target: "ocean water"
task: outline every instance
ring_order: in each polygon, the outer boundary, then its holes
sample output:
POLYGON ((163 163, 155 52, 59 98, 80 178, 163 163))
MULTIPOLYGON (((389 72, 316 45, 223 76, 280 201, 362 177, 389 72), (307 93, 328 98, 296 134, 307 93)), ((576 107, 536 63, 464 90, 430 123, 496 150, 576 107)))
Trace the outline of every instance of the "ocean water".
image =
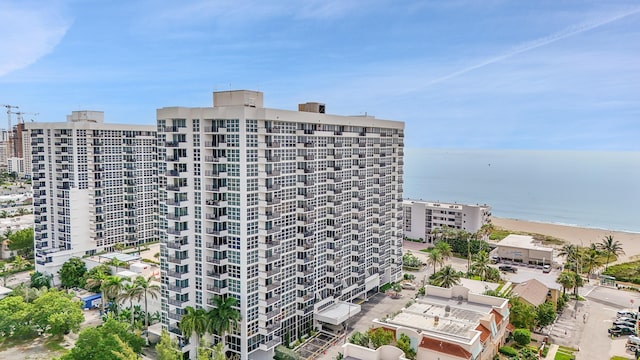
POLYGON ((640 232, 640 152, 553 151, 513 150, 459 150, 405 149, 405 174, 404 197, 408 198, 435 201, 491 205, 494 216, 500 217, 623 231, 640 232))

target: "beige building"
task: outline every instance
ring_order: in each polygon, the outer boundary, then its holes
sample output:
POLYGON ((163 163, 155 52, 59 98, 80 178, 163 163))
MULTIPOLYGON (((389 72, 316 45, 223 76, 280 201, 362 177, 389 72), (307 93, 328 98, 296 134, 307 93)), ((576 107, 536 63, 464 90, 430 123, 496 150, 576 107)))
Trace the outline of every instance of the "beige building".
MULTIPOLYGON (((509 323, 509 307, 506 299, 471 293, 468 289, 461 286, 446 288, 427 286, 425 296, 417 300, 392 318, 374 321, 374 328, 381 327, 393 333, 397 340, 403 333, 411 339, 411 345, 416 351, 416 360, 429 360, 433 359, 448 360, 491 360, 498 352, 499 347, 504 344, 507 334, 512 329, 509 323)), ((352 359, 403 359, 402 354, 386 349, 373 350, 350 344, 344 347, 344 355, 352 359)))
POLYGON ((557 287, 550 288, 539 280, 534 279, 530 279, 514 286, 511 292, 513 296, 517 297, 525 303, 535 307, 540 305, 548 301, 552 303, 555 306, 560 295, 561 294, 557 287))
POLYGON ((468 205, 453 203, 427 202, 429 201, 405 199, 403 202, 403 222, 404 236, 408 238, 421 240, 429 244, 433 243, 434 237, 432 230, 434 229, 447 227, 452 229, 463 230, 470 233, 476 233, 484 225, 490 223, 491 209, 488 205, 468 205))
POLYGON ((496 244, 496 248, 492 252, 492 256, 496 256, 506 260, 518 263, 540 265, 550 265, 553 261, 553 248, 543 246, 531 236, 510 234, 502 240, 496 244))

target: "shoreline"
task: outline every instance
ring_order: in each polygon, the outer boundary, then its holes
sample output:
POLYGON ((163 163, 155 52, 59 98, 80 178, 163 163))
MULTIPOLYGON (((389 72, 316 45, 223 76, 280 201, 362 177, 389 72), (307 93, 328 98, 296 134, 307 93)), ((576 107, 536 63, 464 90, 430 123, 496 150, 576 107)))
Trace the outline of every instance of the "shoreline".
POLYGON ((612 235, 616 241, 621 242, 625 255, 619 256, 617 262, 626 262, 639 255, 640 255, 640 233, 629 232, 591 228, 540 222, 531 221, 519 219, 492 217, 492 224, 500 228, 507 230, 542 234, 558 238, 566 241, 572 244, 587 247, 592 243, 599 243, 605 236, 612 235))

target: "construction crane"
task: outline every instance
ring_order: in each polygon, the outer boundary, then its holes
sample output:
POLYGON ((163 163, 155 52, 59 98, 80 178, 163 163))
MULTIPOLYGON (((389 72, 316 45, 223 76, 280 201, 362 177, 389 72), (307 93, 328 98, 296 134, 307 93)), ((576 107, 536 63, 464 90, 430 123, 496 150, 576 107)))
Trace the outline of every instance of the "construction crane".
POLYGON ((15 112, 12 112, 12 109, 18 109, 19 107, 20 106, 16 106, 3 104, 1 106, 6 108, 7 110, 7 116, 8 122, 7 133, 11 132, 12 127, 11 122, 11 114, 15 112))
POLYGON ((11 112, 16 115, 17 115, 17 119, 18 123, 22 124, 24 123, 23 119, 23 115, 32 115, 36 116, 40 114, 38 113, 25 112, 21 112, 17 111, 19 112, 11 112))

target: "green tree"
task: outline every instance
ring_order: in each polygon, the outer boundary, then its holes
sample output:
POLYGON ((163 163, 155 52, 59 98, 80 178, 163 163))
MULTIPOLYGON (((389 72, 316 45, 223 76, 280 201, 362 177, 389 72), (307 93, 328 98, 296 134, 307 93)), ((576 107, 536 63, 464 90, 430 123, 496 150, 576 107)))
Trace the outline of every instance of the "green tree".
POLYGON ((133 300, 138 302, 143 298, 144 289, 138 286, 134 283, 126 283, 123 290, 119 295, 117 300, 129 301, 129 305, 131 321, 131 326, 134 327, 135 317, 135 313, 133 305, 133 300))
POLYGON ((566 290, 569 289, 573 288, 575 285, 575 277, 571 271, 562 271, 558 276, 556 280, 556 282, 560 284, 563 288, 563 297, 566 293, 566 290))
POLYGON ((579 288, 583 286, 584 285, 582 277, 577 273, 573 272, 574 280, 574 289, 573 287, 575 297, 578 298, 578 296, 579 288))
POLYGON ((212 360, 226 360, 226 356, 224 351, 224 347, 222 343, 217 343, 213 348, 213 356, 212 360))
POLYGON ((51 289, 33 301, 32 323, 42 331, 55 336, 59 336, 72 331, 77 333, 80 329, 80 325, 84 320, 84 315, 81 306, 81 302, 77 300, 73 300, 71 295, 55 289, 51 289))
POLYGON ((212 357, 213 352, 211 348, 210 349, 210 344, 205 340, 203 340, 200 344, 200 345, 197 349, 197 360, 210 360, 212 357))
POLYGON ((412 348, 411 343, 411 339, 405 334, 401 334, 399 338, 396 343, 398 348, 404 351, 406 359, 415 360, 417 355, 416 350, 412 348))
MULTIPOLYGON (((142 276, 135 277, 134 283, 138 288, 142 290, 144 301, 144 323, 146 331, 149 326, 148 299, 149 295, 153 299, 157 299, 161 291, 161 287, 159 285, 151 283, 151 279, 147 279, 142 276)), ((147 342, 148 340, 148 330, 147 332, 147 342)))
POLYGON ((239 305, 237 299, 230 297, 226 297, 215 296, 213 299, 213 308, 207 313, 208 323, 208 329, 212 333, 220 336, 224 348, 225 343, 226 333, 231 329, 236 327, 241 318, 240 312, 235 308, 239 305))
POLYGON ((124 290, 125 286, 129 281, 128 279, 116 275, 112 275, 105 278, 101 286, 103 288, 103 293, 106 297, 109 302, 113 302, 116 306, 116 312, 118 308, 116 299, 118 299, 124 290))
POLYGON ((61 357, 61 360, 113 360, 114 356, 112 351, 123 352, 124 350, 118 343, 115 337, 116 336, 129 346, 137 355, 141 352, 144 340, 139 334, 130 332, 128 323, 118 321, 111 316, 107 316, 106 320, 102 326, 87 328, 81 331, 74 347, 71 351, 61 357))
POLYGON ((207 327, 208 323, 207 314, 204 309, 196 309, 188 305, 184 310, 185 312, 180 321, 179 326, 183 336, 188 340, 194 332, 196 335, 196 348, 200 347, 199 346, 200 339, 207 331, 207 327))
POLYGON ((517 298, 511 298, 509 302, 511 306, 510 313, 510 322, 517 328, 532 329, 536 322, 536 313, 535 308, 523 302, 517 298))
POLYGON ((402 290, 402 289, 401 285, 397 283, 393 283, 391 286, 391 290, 394 291, 395 294, 394 295, 396 298, 400 296, 399 295, 402 290))
POLYGON ((60 280, 61 285, 63 288, 84 287, 86 282, 85 279, 85 275, 87 272, 86 264, 79 258, 75 257, 70 259, 63 264, 61 268, 58 272, 60 280))
POLYGON ((599 255, 597 251, 592 249, 589 249, 583 254, 581 263, 582 263, 583 268, 587 268, 587 277, 590 277, 592 272, 594 268, 598 266, 599 260, 599 255))
POLYGON ((448 242, 444 241, 439 241, 437 242, 436 242, 434 247, 439 251, 442 257, 443 261, 446 261, 450 259, 453 255, 452 251, 451 246, 448 242))
POLYGON ((159 360, 182 360, 182 353, 179 348, 176 340, 171 338, 171 337, 167 331, 163 329, 160 337, 160 341, 155 345, 155 350, 159 360))
POLYGON ((48 274, 42 273, 38 271, 36 271, 31 274, 30 279, 30 287, 35 288, 41 288, 43 287, 50 288, 52 282, 53 276, 52 274, 48 274))
POLYGON ((127 268, 128 263, 124 261, 120 260, 116 258, 114 258, 112 259, 106 263, 107 265, 115 267, 115 273, 118 273, 120 268, 127 268))
POLYGON ((8 248, 13 251, 16 251, 20 255, 27 258, 33 258, 34 240, 34 232, 33 228, 25 228, 12 233, 8 238, 8 248))
POLYGON ((433 249, 428 253, 427 258, 427 262, 429 265, 433 265, 434 273, 436 272, 436 266, 439 265, 443 264, 443 262, 444 262, 442 253, 437 249, 433 249))
POLYGON ((617 256, 625 254, 625 253, 620 242, 614 239, 612 235, 608 235, 596 246, 602 251, 606 252, 607 256, 606 261, 605 271, 607 270, 611 255, 617 256))
POLYGON ((539 360, 539 357, 537 352, 527 347, 525 347, 521 349, 520 348, 519 355, 520 360, 539 360))
POLYGON ((486 280, 492 268, 490 265, 491 261, 489 256, 487 252, 482 250, 474 255, 472 264, 471 269, 472 273, 476 275, 481 277, 481 280, 486 280))
POLYGON ((113 250, 118 252, 122 253, 125 247, 123 243, 117 243, 113 246, 113 250))
POLYGON ((361 346, 366 347, 368 347, 370 342, 369 337, 365 334, 358 331, 354 331, 356 332, 353 332, 348 341, 350 343, 361 346))
POLYGON ((546 302, 541 304, 536 307, 536 325, 540 328, 550 325, 555 321, 556 317, 556 311, 552 303, 546 302))
POLYGON ((10 296, 1 300, 0 301, 0 337, 4 338, 17 337, 21 337, 25 335, 35 335, 32 325, 30 323, 29 318, 32 311, 32 305, 24 301, 23 297, 17 296, 10 296))
POLYGON ((565 268, 578 271, 577 266, 578 260, 580 259, 580 255, 579 246, 572 244, 568 244, 563 246, 560 250, 558 254, 565 257, 565 268))
POLYGON ((135 353, 131 347, 123 341, 116 335, 111 335, 115 338, 116 342, 121 349, 122 350, 111 350, 112 354, 119 360, 138 360, 139 356, 135 353))
POLYGON ((26 268, 30 265, 29 261, 25 260, 22 256, 18 255, 16 255, 12 263, 12 268, 17 271, 18 271, 22 270, 26 268))
POLYGON ((374 349, 376 349, 384 345, 389 345, 394 339, 394 334, 390 331, 386 330, 381 327, 369 330, 367 333, 371 343, 374 349))
POLYGON ((531 332, 527 329, 523 328, 519 328, 514 330, 513 334, 513 338, 515 342, 519 344, 520 346, 524 346, 528 345, 531 341, 531 332))
POLYGON ((87 271, 84 276, 85 284, 84 288, 92 292, 100 292, 100 282, 97 282, 97 285, 91 286, 87 285, 88 279, 97 279, 101 280, 111 275, 111 268, 105 264, 101 264, 87 271))
POLYGON ((459 284, 462 273, 453 269, 452 265, 447 265, 439 271, 432 275, 431 284, 440 287, 449 288, 455 285, 459 284))

